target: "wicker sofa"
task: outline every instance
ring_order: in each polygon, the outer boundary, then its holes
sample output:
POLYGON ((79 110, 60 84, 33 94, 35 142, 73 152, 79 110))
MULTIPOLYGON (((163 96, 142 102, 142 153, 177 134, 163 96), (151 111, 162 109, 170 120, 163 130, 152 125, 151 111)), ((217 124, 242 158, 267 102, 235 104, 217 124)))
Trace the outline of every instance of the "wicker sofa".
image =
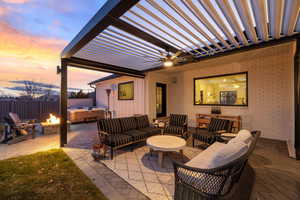
MULTIPOLYGON (((177 200, 218 199, 236 199, 234 198, 239 192, 239 184, 242 173, 249 157, 253 151, 260 135, 260 131, 247 132, 243 130, 239 132, 238 136, 227 143, 227 144, 216 142, 203 151, 190 161, 184 164, 174 161, 173 160, 175 177, 175 194, 174 198, 177 200)), ((246 177, 250 179, 254 177, 246 177)))
POLYGON ((149 137, 161 133, 161 130, 159 128, 151 127, 149 121, 147 114, 142 116, 132 117, 121 118, 107 119, 102 119, 97 121, 98 131, 100 138, 104 138, 103 141, 106 146, 110 147, 111 159, 113 159, 113 154, 114 150, 131 144, 140 142, 145 140, 149 137))

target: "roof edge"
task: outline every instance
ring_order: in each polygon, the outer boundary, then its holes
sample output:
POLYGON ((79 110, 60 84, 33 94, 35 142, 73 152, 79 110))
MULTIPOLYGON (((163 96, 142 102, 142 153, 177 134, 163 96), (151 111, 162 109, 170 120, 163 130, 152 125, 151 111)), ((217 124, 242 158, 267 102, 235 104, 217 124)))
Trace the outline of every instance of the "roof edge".
POLYGON ((73 38, 69 44, 65 47, 61 53, 61 58, 69 58, 72 56, 79 50, 110 25, 111 25, 111 17, 118 18, 121 16, 133 6, 140 1, 138 0, 108 0, 99 10, 77 35, 73 38))
POLYGON ((96 80, 89 83, 88 84, 88 85, 92 85, 105 81, 115 79, 120 77, 123 75, 115 74, 111 74, 113 75, 106 76, 102 78, 96 80))

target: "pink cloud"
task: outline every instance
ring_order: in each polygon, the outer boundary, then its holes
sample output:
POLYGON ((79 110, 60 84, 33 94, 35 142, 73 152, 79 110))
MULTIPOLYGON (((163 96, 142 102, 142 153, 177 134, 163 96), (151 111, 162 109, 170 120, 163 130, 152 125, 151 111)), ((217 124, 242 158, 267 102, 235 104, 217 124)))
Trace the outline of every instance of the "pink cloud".
POLYGON ((0 7, 0 16, 4 16, 8 14, 9 12, 9 8, 5 7, 0 7))
POLYGON ((21 57, 25 59, 29 57, 29 58, 41 60, 47 60, 47 61, 55 59, 56 61, 59 57, 59 53, 67 43, 66 41, 54 38, 50 38, 38 36, 31 35, 20 31, 12 27, 8 24, 4 22, 0 22, 0 29, 5 31, 0 31, 0 56, 7 56, 21 57))
POLYGON ((17 77, 31 77, 42 78, 49 81, 53 80, 57 80, 55 72, 55 68, 59 62, 60 58, 60 53, 63 48, 67 43, 66 41, 54 38, 50 38, 31 35, 27 33, 22 32, 12 27, 8 24, 4 22, 0 22, 0 59, 1 61, 0 66, 0 70, 1 74, 6 73, 6 77, 11 80, 13 80, 17 77))
POLYGON ((1 0, 6 3, 20 4, 26 3, 30 1, 31 0, 1 0))
MULTIPOLYGON (((1 75, 0 80, 15 80, 19 79, 26 80, 31 80, 49 83, 59 84, 59 77, 56 73, 56 66, 60 64, 60 53, 67 44, 67 41, 54 38, 35 36, 18 30, 6 23, 0 21, 0 73, 1 75)), ((89 88, 87 83, 109 74, 98 72, 73 68, 69 68, 69 77, 70 87, 89 88)))

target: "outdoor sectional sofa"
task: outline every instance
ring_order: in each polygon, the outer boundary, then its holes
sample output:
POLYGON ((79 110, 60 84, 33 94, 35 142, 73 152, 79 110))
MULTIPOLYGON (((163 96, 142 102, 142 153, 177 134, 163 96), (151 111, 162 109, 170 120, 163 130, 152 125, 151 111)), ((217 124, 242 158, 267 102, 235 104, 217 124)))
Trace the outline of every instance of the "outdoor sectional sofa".
POLYGON ((131 144, 140 142, 144 141, 149 137, 161 133, 161 129, 150 126, 149 120, 147 115, 142 115, 144 116, 132 117, 121 118, 107 119, 102 119, 97 121, 98 131, 100 138, 103 138, 103 143, 111 149, 110 154, 112 160, 113 158, 113 152, 114 150, 131 144))
MULTIPOLYGON (((250 132, 246 130, 241 130, 235 139, 230 140, 227 144, 219 142, 215 142, 206 149, 185 164, 174 161, 173 160, 175 177, 175 191, 174 198, 175 200, 218 199, 235 199, 236 195, 241 193, 241 189, 243 186, 240 179, 246 165, 249 157, 253 151, 260 135, 260 131, 256 131, 250 132)), ((247 176, 247 179, 253 178, 253 176, 247 176)), ((245 186, 249 188, 249 185, 245 186)))

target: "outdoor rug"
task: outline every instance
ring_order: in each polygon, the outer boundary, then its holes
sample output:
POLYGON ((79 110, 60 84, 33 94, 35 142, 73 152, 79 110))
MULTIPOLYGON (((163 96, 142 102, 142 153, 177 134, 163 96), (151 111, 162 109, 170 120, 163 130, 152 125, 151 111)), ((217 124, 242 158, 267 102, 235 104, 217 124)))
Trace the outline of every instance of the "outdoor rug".
POLYGON ((132 151, 126 149, 118 150, 113 160, 106 159, 102 161, 105 165, 138 190, 147 196, 151 199, 165 200, 166 199, 173 199, 174 191, 174 175, 172 163, 170 158, 180 161, 185 162, 189 160, 199 154, 202 150, 189 147, 185 147, 183 151, 184 156, 182 157, 180 153, 175 152, 169 153, 164 157, 163 168, 159 167, 157 159, 159 158, 155 152, 150 155, 149 148, 150 147, 144 146, 136 148, 132 151))

